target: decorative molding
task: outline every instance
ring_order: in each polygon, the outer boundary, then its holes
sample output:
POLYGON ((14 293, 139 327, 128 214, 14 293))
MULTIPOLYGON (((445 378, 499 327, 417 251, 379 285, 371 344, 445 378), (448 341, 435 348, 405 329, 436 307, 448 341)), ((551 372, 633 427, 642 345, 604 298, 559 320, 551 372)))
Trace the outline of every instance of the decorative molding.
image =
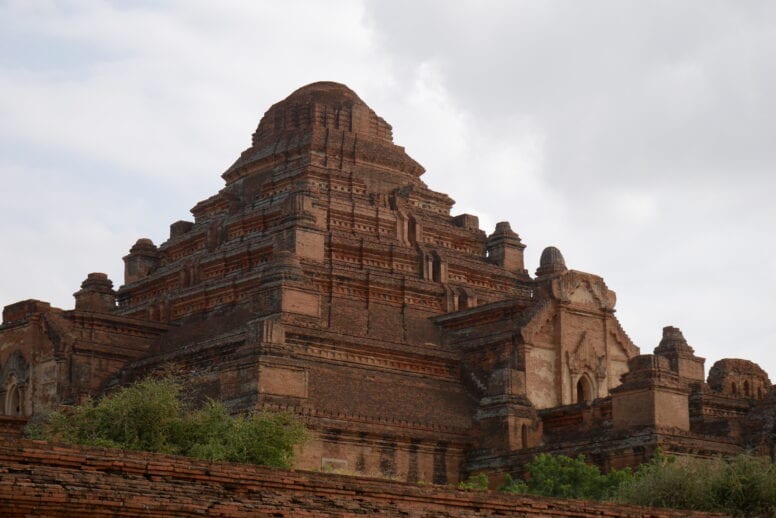
POLYGON ((573 352, 567 350, 567 364, 571 373, 576 374, 581 374, 586 372, 593 373, 599 381, 606 378, 606 368, 605 355, 599 355, 592 342, 587 335, 587 331, 583 331, 573 352))

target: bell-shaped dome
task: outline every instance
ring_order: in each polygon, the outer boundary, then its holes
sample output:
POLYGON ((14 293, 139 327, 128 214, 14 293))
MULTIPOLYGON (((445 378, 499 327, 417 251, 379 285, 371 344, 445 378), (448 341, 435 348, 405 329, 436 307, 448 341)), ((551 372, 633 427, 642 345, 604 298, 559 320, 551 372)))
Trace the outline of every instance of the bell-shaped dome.
POLYGON ((281 163, 287 163, 304 156, 312 163, 325 167, 345 162, 374 165, 378 170, 394 172, 411 180, 423 175, 424 168, 408 156, 403 148, 394 144, 391 125, 378 115, 351 89, 340 83, 324 81, 310 84, 296 90, 283 100, 271 106, 265 113, 252 137, 251 147, 243 152, 240 157, 222 176, 230 184, 268 165, 273 167, 281 163))
POLYGON ((266 141, 273 142, 282 134, 314 126, 330 127, 355 132, 364 137, 392 142, 392 127, 366 105, 355 92, 345 85, 340 83, 324 81, 310 84, 295 90, 285 99, 275 104, 265 113, 253 137, 253 146, 260 145, 266 141))
POLYGON ((732 395, 758 399, 762 399, 767 392, 771 390, 771 382, 766 372, 758 365, 752 361, 741 359, 726 358, 718 361, 712 366, 709 372, 707 381, 712 390, 732 395))
POLYGON ((537 277, 559 273, 567 271, 565 260, 560 250, 552 245, 544 249, 540 258, 540 265, 536 272, 537 277))

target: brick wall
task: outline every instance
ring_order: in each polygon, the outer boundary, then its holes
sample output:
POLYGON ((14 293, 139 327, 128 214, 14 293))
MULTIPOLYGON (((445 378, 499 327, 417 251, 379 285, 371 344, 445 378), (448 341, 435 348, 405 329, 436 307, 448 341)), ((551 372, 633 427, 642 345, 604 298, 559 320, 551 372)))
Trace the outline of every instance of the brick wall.
POLYGON ((0 441, 0 515, 5 517, 24 516, 183 516, 187 515, 301 517, 352 517, 377 514, 388 517, 404 517, 467 518, 501 516, 553 517, 557 516, 638 517, 677 517, 713 515, 566 500, 508 495, 492 492, 466 492, 439 486, 421 486, 399 482, 252 466, 207 462, 172 456, 92 448, 53 445, 45 442, 14 439, 8 436, 0 441))

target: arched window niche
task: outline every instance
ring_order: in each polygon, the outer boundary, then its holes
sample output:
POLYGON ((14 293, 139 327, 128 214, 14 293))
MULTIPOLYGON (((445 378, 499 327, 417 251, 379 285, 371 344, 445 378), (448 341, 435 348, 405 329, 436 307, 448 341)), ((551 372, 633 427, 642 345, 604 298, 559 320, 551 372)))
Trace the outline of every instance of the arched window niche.
POLYGON ((29 410, 25 402, 28 388, 30 385, 29 379, 30 371, 29 365, 19 350, 12 353, 0 369, 0 414, 11 416, 23 416, 28 414, 29 410))
POLYGON ((579 403, 583 402, 590 403, 594 398, 594 394, 593 385, 588 376, 582 374, 577 381, 576 386, 576 402, 579 403))
POLYGON ((9 399, 7 407, 7 415, 21 416, 23 413, 22 409, 23 399, 22 394, 21 387, 15 385, 9 389, 8 395, 9 399))
POLYGON ((24 402, 22 387, 17 382, 16 377, 11 377, 8 381, 5 388, 4 414, 11 416, 20 416, 24 414, 23 408, 24 402))

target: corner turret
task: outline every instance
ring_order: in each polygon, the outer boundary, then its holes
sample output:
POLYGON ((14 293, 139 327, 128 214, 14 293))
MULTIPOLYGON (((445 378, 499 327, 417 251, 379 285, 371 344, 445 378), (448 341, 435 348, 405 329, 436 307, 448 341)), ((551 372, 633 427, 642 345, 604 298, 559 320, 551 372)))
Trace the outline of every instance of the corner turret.
POLYGON ((78 292, 74 293, 76 310, 104 313, 109 312, 115 309, 116 301, 116 295, 113 289, 113 283, 105 273, 96 272, 88 274, 87 278, 81 283, 81 288, 78 292))
POLYGON ((654 349, 654 354, 666 358, 669 362, 670 368, 686 381, 691 382, 704 382, 704 370, 705 358, 697 357, 694 353, 694 349, 688 344, 679 328, 671 326, 667 326, 663 328, 663 335, 659 345, 654 349))
POLYGON ((128 284, 141 279, 147 276, 159 266, 159 253, 157 248, 150 239, 144 238, 140 238, 132 247, 129 254, 123 258, 125 264, 124 283, 128 284))
POLYGON ((494 263, 513 273, 523 276, 528 276, 527 271, 524 266, 524 252, 525 246, 522 242, 518 234, 512 230, 510 224, 506 221, 498 222, 494 232, 487 239, 486 247, 489 260, 494 263))

